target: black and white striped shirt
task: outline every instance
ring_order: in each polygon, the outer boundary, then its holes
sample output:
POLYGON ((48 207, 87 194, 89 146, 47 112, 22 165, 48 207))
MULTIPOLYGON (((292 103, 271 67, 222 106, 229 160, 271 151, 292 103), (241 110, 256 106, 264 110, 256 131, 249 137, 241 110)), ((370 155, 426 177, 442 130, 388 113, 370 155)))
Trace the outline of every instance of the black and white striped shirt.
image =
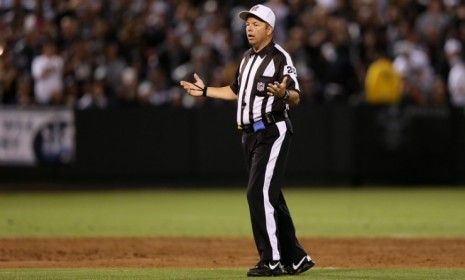
POLYGON ((283 80, 284 76, 288 76, 288 84, 287 89, 296 91, 300 93, 299 84, 297 78, 297 73, 290 56, 282 47, 272 41, 271 43, 257 53, 252 48, 245 52, 237 72, 235 80, 230 86, 234 93, 238 94, 237 119, 237 124, 240 126, 251 124, 264 118, 266 113, 279 112, 289 109, 288 104, 283 100, 272 96, 268 96, 266 88, 269 83, 280 82, 283 80))

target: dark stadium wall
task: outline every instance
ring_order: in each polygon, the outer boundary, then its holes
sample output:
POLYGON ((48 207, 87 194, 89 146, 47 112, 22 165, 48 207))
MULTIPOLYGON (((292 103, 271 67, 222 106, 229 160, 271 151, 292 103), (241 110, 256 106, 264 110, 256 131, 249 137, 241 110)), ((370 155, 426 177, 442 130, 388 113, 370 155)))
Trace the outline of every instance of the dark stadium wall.
MULTIPOLYGON (((148 108, 134 108, 75 111, 76 135, 76 160, 71 165, 30 167, 0 166, 0 182, 33 182, 78 183, 82 182, 115 183, 132 183, 182 185, 199 184, 245 184, 246 176, 240 143, 240 135, 234 122, 235 110, 233 105, 211 105, 198 109, 148 108)), ((462 110, 445 107, 434 108, 354 106, 327 104, 323 105, 304 105, 292 110, 290 115, 295 131, 288 160, 287 180, 289 184, 313 185, 322 184, 336 185, 359 184, 465 184, 465 118, 462 110)))

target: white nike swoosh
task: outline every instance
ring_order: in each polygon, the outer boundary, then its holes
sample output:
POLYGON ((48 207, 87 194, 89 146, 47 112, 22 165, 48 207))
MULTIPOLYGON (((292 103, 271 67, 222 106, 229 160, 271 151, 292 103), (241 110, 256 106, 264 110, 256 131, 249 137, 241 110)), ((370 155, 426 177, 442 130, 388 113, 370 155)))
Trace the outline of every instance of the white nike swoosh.
POLYGON ((300 262, 296 265, 293 263, 292 265, 294 270, 297 270, 304 261, 305 260, 307 259, 307 256, 306 256, 302 258, 300 262))
POLYGON ((276 265, 271 265, 271 263, 269 263, 269 267, 272 271, 273 270, 280 264, 278 263, 274 264, 276 265))

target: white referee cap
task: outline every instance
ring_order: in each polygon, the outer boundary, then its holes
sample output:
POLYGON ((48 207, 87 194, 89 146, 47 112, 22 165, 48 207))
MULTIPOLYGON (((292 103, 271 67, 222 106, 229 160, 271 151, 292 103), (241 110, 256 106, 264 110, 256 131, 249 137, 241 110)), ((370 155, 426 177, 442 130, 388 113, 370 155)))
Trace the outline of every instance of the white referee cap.
POLYGON ((275 18, 276 18, 274 13, 269 7, 259 4, 254 6, 248 11, 243 11, 239 13, 239 17, 244 20, 246 20, 248 16, 252 15, 258 18, 267 23, 273 28, 274 28, 275 24, 275 18))

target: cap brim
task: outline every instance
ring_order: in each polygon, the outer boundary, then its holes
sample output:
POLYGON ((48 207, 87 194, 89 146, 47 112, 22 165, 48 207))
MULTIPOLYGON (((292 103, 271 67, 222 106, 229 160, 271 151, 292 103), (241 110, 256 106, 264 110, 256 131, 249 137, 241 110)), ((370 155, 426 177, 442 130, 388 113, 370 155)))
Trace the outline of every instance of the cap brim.
POLYGON ((239 17, 244 20, 246 20, 248 16, 252 15, 253 16, 257 17, 256 15, 248 11, 242 11, 239 13, 239 17))
POLYGON ((243 11, 239 13, 239 17, 245 21, 249 16, 253 16, 253 17, 257 18, 263 22, 269 24, 268 22, 256 14, 252 12, 248 11, 243 11))

